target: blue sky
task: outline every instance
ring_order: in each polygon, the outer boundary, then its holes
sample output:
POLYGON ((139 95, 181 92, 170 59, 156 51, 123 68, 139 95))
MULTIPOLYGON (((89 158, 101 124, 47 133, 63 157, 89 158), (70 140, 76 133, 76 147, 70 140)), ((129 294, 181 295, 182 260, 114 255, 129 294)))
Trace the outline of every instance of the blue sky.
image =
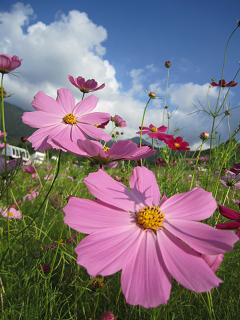
MULTIPOLYGON (((36 15, 35 19, 48 23, 54 20, 56 16, 74 9, 87 13, 90 19, 98 25, 102 25, 108 31, 108 37, 106 43, 106 58, 116 67, 118 80, 127 86, 129 80, 128 76, 129 70, 142 67, 149 64, 153 64, 158 67, 164 72, 162 65, 164 60, 169 59, 173 61, 172 75, 177 82, 186 82, 190 81, 204 83, 214 77, 218 78, 223 57, 223 50, 227 37, 240 17, 240 1, 236 0, 211 0, 194 1, 190 0, 170 0, 166 1, 158 0, 141 1, 137 0, 123 0, 119 1, 105 0, 88 0, 48 1, 31 1, 22 1, 32 6, 36 15)), ((240 58, 240 32, 237 33, 231 43, 228 62, 226 70, 226 78, 231 79, 238 65, 240 58)), ((1 0, 0 10, 7 10, 17 1, 7 0, 1 0)), ((160 72, 156 77, 166 75, 160 72)))
MULTIPOLYGON (((152 0, 144 1, 130 0, 113 1, 111 0, 25 1, 0 0, 0 51, 18 55, 23 59, 22 67, 18 69, 18 77, 6 77, 6 89, 13 94, 9 101, 25 109, 31 109, 31 102, 37 91, 41 90, 54 97, 58 88, 67 87, 74 91, 77 100, 80 96, 67 80, 67 75, 82 76, 106 83, 105 89, 97 92, 99 99, 98 110, 122 115, 129 123, 125 132, 127 137, 134 136, 138 128, 146 99, 146 90, 154 89, 163 99, 154 102, 149 108, 146 119, 147 124, 152 122, 158 126, 167 123, 163 116, 163 105, 164 96, 168 95, 167 103, 171 112, 171 130, 180 129, 180 133, 194 146, 199 145, 199 132, 210 130, 210 121, 206 114, 201 113, 189 116, 200 103, 206 105, 206 96, 209 92, 209 101, 214 105, 217 95, 217 88, 208 90, 211 78, 219 79, 223 60, 223 53, 226 40, 240 18, 240 0, 216 0, 208 1, 176 0, 162 1, 152 0), (172 60, 172 66, 170 73, 170 87, 166 94, 166 70, 163 65, 165 60, 172 60)), ((224 78, 229 82, 239 66, 240 56, 240 27, 232 39, 228 52, 224 78)), ((228 101, 233 107, 239 104, 239 85, 233 89, 228 101)), ((231 130, 237 127, 240 114, 240 109, 236 109, 230 121, 231 130)), ((219 132, 224 139, 228 136, 228 124, 224 120, 219 127, 219 132)))

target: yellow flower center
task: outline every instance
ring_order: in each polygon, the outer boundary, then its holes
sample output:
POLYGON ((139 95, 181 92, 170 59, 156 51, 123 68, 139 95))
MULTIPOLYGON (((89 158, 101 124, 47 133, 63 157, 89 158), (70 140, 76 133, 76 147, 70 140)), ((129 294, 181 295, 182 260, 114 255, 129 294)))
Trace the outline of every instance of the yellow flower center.
POLYGON ((107 152, 111 149, 107 146, 103 146, 102 149, 104 152, 107 152))
POLYGON ((174 146, 177 148, 181 147, 180 146, 180 144, 178 143, 174 143, 174 146))
POLYGON ((150 229, 154 231, 156 231, 160 228, 162 227, 164 220, 165 216, 158 206, 149 206, 141 209, 137 212, 136 217, 138 225, 144 229, 150 229))
POLYGON ((8 218, 9 217, 13 217, 14 215, 14 213, 9 211, 7 213, 8 218))
POLYGON ((158 131, 157 127, 152 127, 150 130, 153 132, 157 132, 158 131))
POLYGON ((63 119, 63 121, 67 124, 75 125, 77 123, 77 119, 73 114, 69 113, 70 114, 65 115, 63 119))

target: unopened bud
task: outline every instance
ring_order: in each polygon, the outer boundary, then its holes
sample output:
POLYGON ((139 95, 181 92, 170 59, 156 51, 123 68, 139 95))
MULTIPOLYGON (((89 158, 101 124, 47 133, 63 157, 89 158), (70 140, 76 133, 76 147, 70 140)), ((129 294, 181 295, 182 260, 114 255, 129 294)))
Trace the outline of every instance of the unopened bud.
POLYGON ((170 68, 172 64, 171 61, 167 60, 168 61, 165 61, 164 65, 166 68, 170 68))
POLYGON ((207 132, 202 132, 200 135, 200 139, 204 141, 208 139, 209 137, 209 133, 207 132))
POLYGON ((149 98, 154 99, 157 97, 156 93, 152 91, 151 90, 148 94, 149 98))

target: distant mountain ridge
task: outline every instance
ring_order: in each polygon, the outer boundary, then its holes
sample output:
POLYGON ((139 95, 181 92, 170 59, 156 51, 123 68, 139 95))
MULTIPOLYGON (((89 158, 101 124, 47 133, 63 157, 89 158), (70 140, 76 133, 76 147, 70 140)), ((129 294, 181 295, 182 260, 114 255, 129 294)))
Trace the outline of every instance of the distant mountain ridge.
MULTIPOLYGON (((34 129, 29 127, 23 123, 21 118, 23 113, 25 111, 15 105, 5 102, 5 121, 7 134, 7 138, 8 142, 17 145, 21 142, 21 137, 30 135, 33 133, 34 129)), ((2 131, 2 127, 1 122, 2 124, 1 114, 0 115, 0 127, 2 131)))

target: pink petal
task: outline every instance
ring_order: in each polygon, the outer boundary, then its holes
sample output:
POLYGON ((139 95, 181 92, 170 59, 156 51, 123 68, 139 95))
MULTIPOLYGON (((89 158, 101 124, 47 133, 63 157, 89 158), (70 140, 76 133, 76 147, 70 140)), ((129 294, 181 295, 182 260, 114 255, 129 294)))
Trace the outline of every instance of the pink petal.
POLYGON ((137 150, 131 154, 130 153, 126 159, 131 160, 135 160, 144 159, 151 156, 155 154, 155 150, 154 150, 147 146, 143 146, 145 147, 141 147, 137 148, 137 150))
POLYGON ((213 287, 217 287, 221 282, 221 281, 214 273, 200 255, 175 237, 171 236, 167 231, 157 231, 157 237, 158 243, 165 265, 171 275, 181 284, 188 289, 192 290, 196 292, 203 292, 211 290, 213 287))
POLYGON ((109 121, 110 117, 110 114, 101 112, 94 112, 92 113, 86 114, 79 117, 78 116, 78 120, 80 123, 84 123, 94 125, 99 125, 108 121, 109 121))
POLYGON ((233 232, 227 231, 218 230, 206 224, 198 222, 186 220, 170 219, 165 222, 164 226, 167 230, 190 246, 193 249, 201 253, 206 254, 213 255, 225 252, 231 250, 234 244, 238 239, 233 232))
POLYGON ((65 88, 62 88, 57 90, 57 101, 62 107, 65 110, 66 114, 73 113, 73 111, 75 107, 75 100, 70 90, 65 88))
POLYGON ((41 128, 37 130, 29 137, 28 136, 28 141, 32 143, 33 148, 36 150, 45 150, 50 148, 48 141, 49 136, 53 136, 56 135, 63 130, 63 127, 61 123, 60 125, 48 127, 46 128, 41 128))
POLYGON ((47 127, 60 124, 62 123, 62 119, 61 115, 43 112, 41 111, 35 111, 31 112, 24 112, 22 116, 22 122, 34 128, 40 128, 47 127))
POLYGON ((95 276, 98 274, 105 276, 110 275, 121 270, 128 260, 127 258, 131 253, 131 248, 138 238, 141 231, 136 225, 132 224, 133 225, 122 226, 110 228, 105 228, 100 231, 91 234, 82 240, 75 250, 78 256, 77 259, 77 263, 85 267, 90 275, 95 276))
POLYGON ((138 146, 134 142, 127 140, 121 140, 123 141, 119 141, 113 144, 109 152, 112 158, 117 159, 119 159, 127 157, 131 154, 135 152, 138 150, 138 146))
POLYGON ((89 96, 83 100, 76 104, 74 111, 74 114, 78 115, 82 115, 91 112, 94 108, 95 110, 98 100, 97 96, 91 95, 89 96))
POLYGON ((44 93, 45 92, 39 91, 34 97, 32 104, 34 108, 38 111, 41 111, 49 113, 58 114, 62 116, 66 115, 64 111, 57 101, 44 93))
POLYGON ((134 244, 131 249, 131 255, 123 269, 121 279, 121 286, 127 302, 132 305, 140 305, 146 308, 156 307, 161 304, 166 304, 169 298, 171 289, 171 278, 165 266, 161 257, 157 253, 156 237, 152 231, 142 231, 136 242, 134 244))
POLYGON ((107 141, 111 140, 111 136, 105 132, 103 130, 88 124, 78 123, 77 125, 88 137, 93 138, 97 140, 103 140, 107 142, 107 141))
POLYGON ((216 255, 202 255, 202 258, 206 261, 209 266, 213 271, 214 272, 216 272, 219 268, 224 258, 224 255, 223 254, 220 254, 216 255))
POLYGON ((206 191, 201 188, 195 188, 188 192, 177 194, 173 196, 166 201, 164 203, 161 207, 162 211, 166 214, 167 219, 181 219, 198 220, 202 220, 207 218, 211 216, 216 209, 217 205, 216 200, 213 198, 211 193, 206 191))
POLYGON ((109 207, 94 201, 86 199, 82 199, 74 197, 71 197, 66 205, 63 210, 65 214, 64 222, 72 228, 80 232, 85 233, 92 233, 96 231, 101 231, 102 228, 112 228, 122 226, 126 226, 132 223, 130 219, 130 214, 124 211, 119 210, 110 208, 109 207))
POLYGON ((157 205, 159 205, 160 199, 160 194, 158 185, 155 176, 152 171, 149 170, 145 167, 141 167, 139 166, 134 168, 132 175, 130 179, 130 187, 135 194, 142 200, 142 202, 148 206, 157 205))
POLYGON ((89 157, 94 157, 98 156, 105 157, 105 154, 103 150, 102 149, 103 146, 99 142, 95 141, 87 140, 88 139, 84 140, 79 140, 78 143, 79 148, 85 152, 89 157))
POLYGON ((137 211, 137 204, 135 201, 139 199, 135 199, 133 194, 121 183, 116 181, 109 175, 104 171, 100 169, 97 172, 91 173, 84 179, 84 183, 85 183, 90 193, 98 199, 106 203, 116 207, 124 210, 133 212, 137 211))

